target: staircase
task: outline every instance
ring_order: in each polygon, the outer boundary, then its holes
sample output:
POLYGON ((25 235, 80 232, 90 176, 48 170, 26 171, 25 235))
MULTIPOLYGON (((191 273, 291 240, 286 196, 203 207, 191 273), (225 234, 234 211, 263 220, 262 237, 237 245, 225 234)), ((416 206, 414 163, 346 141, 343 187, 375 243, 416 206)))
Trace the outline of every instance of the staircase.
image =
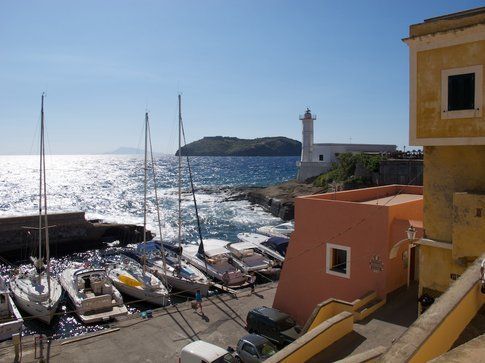
POLYGON ((378 297, 375 291, 369 291, 357 300, 354 302, 353 313, 355 321, 359 321, 364 319, 385 304, 385 300, 378 297))

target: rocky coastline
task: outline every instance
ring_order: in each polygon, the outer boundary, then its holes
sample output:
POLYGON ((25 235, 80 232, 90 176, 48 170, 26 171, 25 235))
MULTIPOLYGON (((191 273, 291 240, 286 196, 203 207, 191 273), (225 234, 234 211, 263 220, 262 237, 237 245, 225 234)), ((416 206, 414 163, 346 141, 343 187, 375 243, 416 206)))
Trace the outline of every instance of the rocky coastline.
POLYGON ((234 190, 232 194, 228 199, 232 200, 239 199, 246 199, 252 203, 260 206, 265 210, 275 216, 287 221, 294 219, 294 202, 296 197, 307 195, 323 193, 325 189, 321 187, 317 187, 310 183, 303 183, 295 180, 291 180, 283 183, 262 188, 255 187, 245 188, 241 188, 234 190))

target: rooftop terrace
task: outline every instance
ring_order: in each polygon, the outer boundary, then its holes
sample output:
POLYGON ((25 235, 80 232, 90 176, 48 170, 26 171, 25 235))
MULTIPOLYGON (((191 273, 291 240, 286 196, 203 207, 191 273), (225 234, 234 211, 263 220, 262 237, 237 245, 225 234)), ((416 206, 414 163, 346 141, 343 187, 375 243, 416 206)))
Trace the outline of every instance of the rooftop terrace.
POLYGON ((422 199, 423 188, 420 186, 396 185, 378 186, 377 187, 352 190, 305 196, 300 198, 305 199, 322 200, 336 202, 346 202, 362 204, 386 206, 391 206, 418 201, 422 199))

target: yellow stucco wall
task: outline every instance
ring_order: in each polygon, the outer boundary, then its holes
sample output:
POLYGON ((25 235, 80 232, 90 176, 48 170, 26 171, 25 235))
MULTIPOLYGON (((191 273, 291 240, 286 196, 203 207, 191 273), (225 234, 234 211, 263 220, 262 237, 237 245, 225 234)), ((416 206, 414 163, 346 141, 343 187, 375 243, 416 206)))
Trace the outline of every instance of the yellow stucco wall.
POLYGON ((453 227, 453 196, 455 192, 485 193, 485 146, 480 145, 476 146, 428 146, 424 147, 424 221, 425 234, 427 238, 451 243, 453 227))
POLYGON ((454 269, 451 253, 451 250, 421 245, 419 248, 419 261, 420 265, 419 282, 420 289, 427 288, 443 292, 447 289, 451 281, 450 275, 454 269))
MULTIPOLYGON (((485 41, 477 41, 459 45, 417 52, 417 72, 416 79, 417 85, 416 124, 416 133, 418 138, 439 138, 462 137, 485 137, 485 111, 481 117, 457 119, 442 119, 441 98, 441 71, 446 69, 466 67, 476 65, 485 65, 485 41)), ((485 82, 482 82, 483 93, 485 96, 485 82)), ((477 105, 481 109, 484 105, 477 105)))
MULTIPOLYGON (((304 362, 322 351, 333 343, 353 331, 353 316, 351 314, 345 318, 332 324, 328 327, 323 327, 325 323, 312 330, 316 335, 303 344, 300 345, 284 358, 276 361, 287 363, 299 363, 304 362)), ((291 344, 298 345, 298 341, 291 344)), ((291 348, 291 345, 289 345, 286 349, 291 348)), ((277 357, 275 356, 271 358, 277 357)))
POLYGON ((313 321, 308 329, 309 332, 318 326, 323 322, 328 319, 344 311, 352 312, 354 310, 352 305, 335 300, 332 299, 320 307, 318 312, 313 321))
POLYGON ((473 260, 485 252, 485 194, 459 193, 455 193, 453 201, 453 252, 452 254, 454 259, 465 257, 469 261, 473 260))
POLYGON ((485 295, 480 292, 480 283, 477 282, 474 286, 464 297, 459 303, 446 317, 436 329, 430 337, 424 341, 411 358, 410 362, 426 362, 448 351, 465 327, 474 317, 485 301, 485 295))

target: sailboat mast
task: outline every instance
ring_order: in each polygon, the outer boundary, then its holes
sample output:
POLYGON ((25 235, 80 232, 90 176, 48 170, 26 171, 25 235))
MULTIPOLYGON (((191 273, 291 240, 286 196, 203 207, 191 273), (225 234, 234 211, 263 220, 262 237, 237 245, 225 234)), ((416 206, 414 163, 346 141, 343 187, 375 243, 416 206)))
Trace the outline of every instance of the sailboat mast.
MULTIPOLYGON (((42 175, 43 163, 43 155, 44 121, 44 92, 41 97, 41 124, 40 129, 39 164, 39 224, 38 235, 39 239, 38 246, 38 261, 35 267, 38 272, 38 265, 42 259, 42 199, 43 179, 42 175)), ((41 278, 40 273, 39 274, 39 283, 41 278)))
POLYGON ((47 205, 46 178, 45 157, 45 140, 44 133, 45 125, 43 105, 43 101, 44 95, 42 95, 42 107, 41 124, 42 122, 41 131, 42 135, 41 156, 42 161, 43 181, 43 187, 44 209, 45 242, 46 254, 46 275, 48 287, 49 302, 51 298, 50 270, 50 259, 49 236, 48 218, 47 205))
MULTIPOLYGON (((178 243, 179 249, 181 248, 182 230, 182 221, 181 200, 181 185, 182 181, 181 176, 182 171, 181 164, 182 159, 181 152, 181 127, 182 123, 181 108, 181 96, 179 93, 178 98, 179 120, 178 127, 179 125, 178 142, 178 243)), ((181 263, 181 253, 178 254, 179 266, 181 263)))
POLYGON ((143 229, 143 273, 147 272, 146 271, 146 227, 147 205, 147 160, 148 138, 148 111, 145 114, 145 141, 144 164, 144 195, 143 212, 144 216, 143 229))

